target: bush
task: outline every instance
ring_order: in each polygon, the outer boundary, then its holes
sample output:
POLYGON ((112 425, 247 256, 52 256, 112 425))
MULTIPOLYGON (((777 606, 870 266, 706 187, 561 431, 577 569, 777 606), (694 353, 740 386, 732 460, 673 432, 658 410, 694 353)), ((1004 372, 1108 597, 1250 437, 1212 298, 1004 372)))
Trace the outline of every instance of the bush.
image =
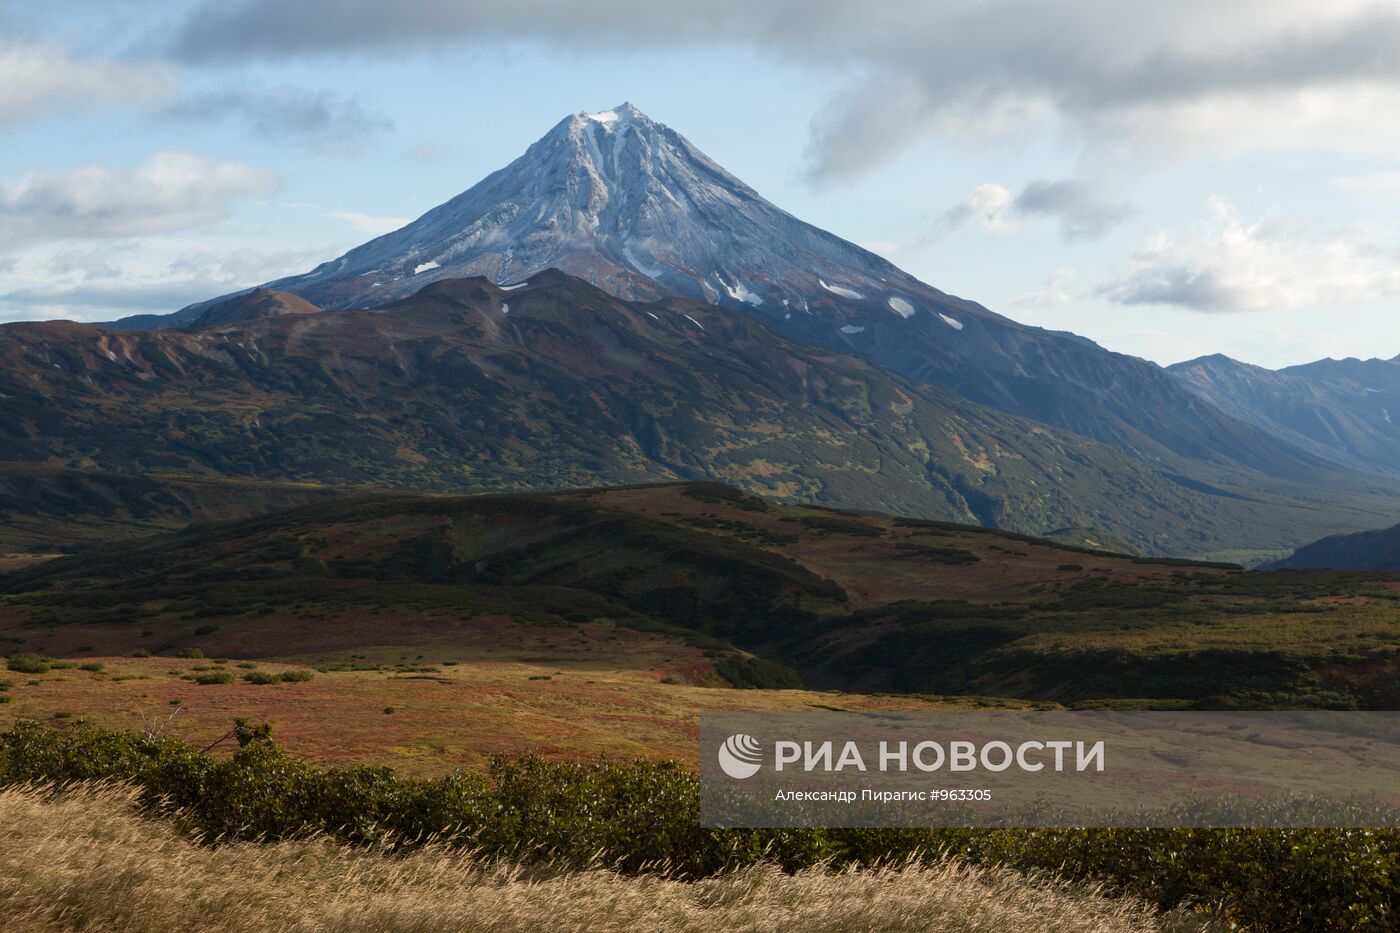
POLYGON ((102 672, 105 668, 104 664, 96 662, 92 662, 82 664, 79 669, 94 673, 102 672))
POLYGON ((800 677, 795 671, 783 664, 762 658, 754 657, 728 656, 715 663, 715 672, 731 686, 740 689, 802 689, 804 685, 800 677))
POLYGON ((179 658, 196 659, 200 659, 204 658, 204 654, 202 650, 198 648, 181 648, 174 655, 179 658))
POLYGON ((251 671, 242 675, 242 679, 247 682, 260 685, 269 685, 281 682, 281 676, 274 673, 262 671, 251 671))
POLYGON ((235 677, 231 672, 225 671, 210 671, 196 674, 193 678, 194 683, 201 685, 230 684, 235 683, 235 677))
POLYGON ((284 682, 307 682, 313 680, 315 675, 312 671, 301 669, 295 669, 282 672, 279 678, 284 682))
POLYGON ((148 658, 152 655, 149 650, 143 648, 139 648, 134 650, 130 653, 130 657, 135 658, 148 658))
POLYGON ((8 660, 8 669, 15 672, 30 674, 41 674, 48 673, 51 669, 51 664, 49 660, 34 653, 25 652, 13 655, 8 660))
POLYGON ((428 838, 445 838, 487 856, 577 864, 600 862, 631 873, 666 864, 679 876, 694 878, 768 859, 791 871, 829 860, 835 866, 946 856, 1101 883, 1109 891, 1142 895, 1163 908, 1218 903, 1235 930, 1395 930, 1400 908, 1400 830, 1031 829, 1027 830, 707 829, 699 825, 699 783, 695 773, 675 762, 551 763, 534 756, 492 758, 486 774, 458 773, 435 779, 401 778, 385 767, 321 769, 288 755, 269 739, 269 730, 239 721, 231 734, 240 746, 231 758, 218 758, 177 740, 98 728, 84 723, 65 728, 22 720, 0 735, 0 783, 117 780, 136 784, 148 809, 175 814, 186 829, 205 838, 274 839, 314 832, 348 843, 409 845, 428 838))

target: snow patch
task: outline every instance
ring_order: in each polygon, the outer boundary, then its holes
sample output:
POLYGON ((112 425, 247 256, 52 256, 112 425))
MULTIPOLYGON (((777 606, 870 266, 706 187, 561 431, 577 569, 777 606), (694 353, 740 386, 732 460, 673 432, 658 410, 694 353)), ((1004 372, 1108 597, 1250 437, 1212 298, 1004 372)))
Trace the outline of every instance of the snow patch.
POLYGON ((503 291, 512 291, 525 286, 528 282, 521 282, 510 285, 498 285, 497 288, 503 291))
POLYGON ((1387 408, 1382 408, 1381 411, 1387 423, 1393 423, 1391 416, 1387 408))
POLYGON ((890 308, 905 319, 911 318, 916 311, 910 302, 898 296, 892 296, 887 299, 890 308))
POLYGON ((615 110, 602 111, 604 112, 585 114, 585 118, 604 125, 608 125, 617 121, 619 117, 615 110))
POLYGON ((698 327, 702 330, 706 328, 698 321, 692 317, 688 315, 681 315, 698 327))
POLYGON ((763 299, 746 286, 742 281, 736 278, 733 285, 728 284, 721 275, 716 277, 732 299, 756 306, 763 305, 763 299))
POLYGON ((939 317, 947 324, 957 330, 961 331, 964 326, 962 322, 958 320, 940 312, 939 317))
POLYGON ((866 328, 864 326, 844 325, 839 328, 841 332, 846 334, 851 335, 863 332, 866 328))
POLYGON ((504 314, 508 314, 510 309, 509 304, 507 303, 503 303, 500 311, 504 314))
POLYGON ((632 266, 643 274, 652 279, 658 279, 665 271, 657 267, 650 267, 643 263, 633 252, 630 245, 624 245, 622 250, 625 258, 632 266))
POLYGON ((864 296, 859 292, 844 286, 829 284, 819 278, 819 285, 824 289, 840 296, 852 299, 863 299, 864 296))
POLYGON ((435 261, 429 261, 429 262, 417 265, 414 270, 414 276, 434 269, 440 268, 440 264, 435 261))
POLYGON ((660 318, 657 315, 650 311, 644 312, 654 320, 660 322, 660 318))

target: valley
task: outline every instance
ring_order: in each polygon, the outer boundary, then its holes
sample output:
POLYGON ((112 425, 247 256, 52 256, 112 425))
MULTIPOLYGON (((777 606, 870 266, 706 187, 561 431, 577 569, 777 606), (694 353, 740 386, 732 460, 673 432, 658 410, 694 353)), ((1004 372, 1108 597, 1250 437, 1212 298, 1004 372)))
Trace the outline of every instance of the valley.
POLYGON ((528 495, 358 497, 187 529, 28 565, 0 577, 0 634, 12 653, 54 658, 61 666, 35 678, 12 672, 0 716, 51 718, 57 714, 128 726, 182 709, 171 728, 197 739, 217 737, 235 715, 266 719, 299 752, 332 762, 367 757, 415 770, 479 763, 488 754, 525 749, 566 757, 600 754, 692 758, 698 713, 708 709, 842 709, 1027 704, 1058 708, 1394 708, 1400 625, 1400 574, 1258 573, 1223 565, 1140 558, 963 525, 773 503, 721 485, 692 482, 528 495), (306 682, 251 684, 246 675, 312 671, 306 682))

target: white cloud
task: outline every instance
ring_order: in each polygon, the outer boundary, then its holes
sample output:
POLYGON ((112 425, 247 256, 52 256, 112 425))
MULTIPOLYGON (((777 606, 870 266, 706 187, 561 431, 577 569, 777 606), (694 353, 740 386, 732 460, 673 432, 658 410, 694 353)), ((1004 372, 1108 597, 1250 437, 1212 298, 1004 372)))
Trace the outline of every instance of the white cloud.
POLYGON ((269 193, 281 183, 276 173, 237 162, 216 162, 190 153, 160 152, 133 170, 113 169, 91 164, 60 175, 33 174, 0 189, 0 249, 24 247, 52 240, 117 238, 187 229, 224 218, 235 199, 269 193))
POLYGON ((326 258, 344 250, 340 244, 280 251, 239 248, 227 251, 214 248, 168 253, 173 244, 161 238, 105 245, 79 250, 65 248, 32 250, 11 261, 10 277, 0 294, 0 320, 68 318, 83 321, 109 320, 136 313, 169 313, 196 302, 287 275, 305 272, 326 258))
POLYGON ((1067 304, 1075 299, 1077 279, 1075 270, 1067 267, 1059 267, 1050 275, 1041 289, 1012 299, 1011 303, 1016 306, 1030 308, 1048 308, 1067 304))
POLYGON ((353 230, 357 232, 376 236, 396 230, 408 224, 412 218, 390 217, 378 217, 350 211, 323 211, 326 216, 343 221, 353 230))
POLYGON ((79 60, 58 46, 0 41, 0 125, 11 124, 63 110, 89 107, 103 104, 139 102, 165 94, 173 81, 167 68, 152 65, 120 63, 106 60, 79 60))
POLYGON ((1349 192, 1369 197, 1400 197, 1400 171, 1387 171, 1362 175, 1344 176, 1332 179, 1333 185, 1349 192))
POLYGON ((938 220, 935 228, 937 237, 947 236, 969 227, 974 226, 990 233, 1010 233, 1019 228, 1008 216, 1013 199, 1012 193, 1000 184, 987 183, 978 186, 963 201, 947 210, 938 220))
POLYGON ((1206 312, 1285 310, 1326 307, 1393 297, 1400 293, 1400 251, 1371 239, 1366 230, 1266 219, 1247 224, 1223 198, 1210 200, 1211 219, 1186 233, 1175 237, 1162 233, 1133 255, 1115 277, 1096 288, 1099 295, 1115 303, 1129 305, 1165 305, 1206 312))
POLYGON ((1077 179, 1031 181, 1018 196, 1002 185, 991 183, 981 184, 961 202, 944 212, 935 224, 934 239, 942 238, 974 226, 991 233, 1012 233, 1020 230, 1020 219, 1031 217, 1058 218, 1063 236, 1069 240, 1100 237, 1129 217, 1133 211, 1127 202, 1111 197, 1094 184, 1077 179))

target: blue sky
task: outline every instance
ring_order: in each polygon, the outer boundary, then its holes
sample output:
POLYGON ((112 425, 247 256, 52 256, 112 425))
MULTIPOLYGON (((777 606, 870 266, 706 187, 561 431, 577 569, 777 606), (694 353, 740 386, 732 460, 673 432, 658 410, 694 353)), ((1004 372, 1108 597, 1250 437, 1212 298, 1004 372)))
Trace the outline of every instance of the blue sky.
POLYGON ((1214 352, 1273 367, 1324 357, 1400 355, 1400 226, 1400 54, 1400 8, 1394 4, 1261 2, 1152 4, 1024 0, 937 3, 717 0, 702 5, 630 0, 493 2, 260 0, 0 3, 0 320, 68 317, 87 321, 159 311, 308 268, 431 208, 508 162, 565 115, 629 101, 682 133, 785 210, 883 254, 930 284, 1029 323, 1081 333, 1110 348, 1166 363, 1214 352))

